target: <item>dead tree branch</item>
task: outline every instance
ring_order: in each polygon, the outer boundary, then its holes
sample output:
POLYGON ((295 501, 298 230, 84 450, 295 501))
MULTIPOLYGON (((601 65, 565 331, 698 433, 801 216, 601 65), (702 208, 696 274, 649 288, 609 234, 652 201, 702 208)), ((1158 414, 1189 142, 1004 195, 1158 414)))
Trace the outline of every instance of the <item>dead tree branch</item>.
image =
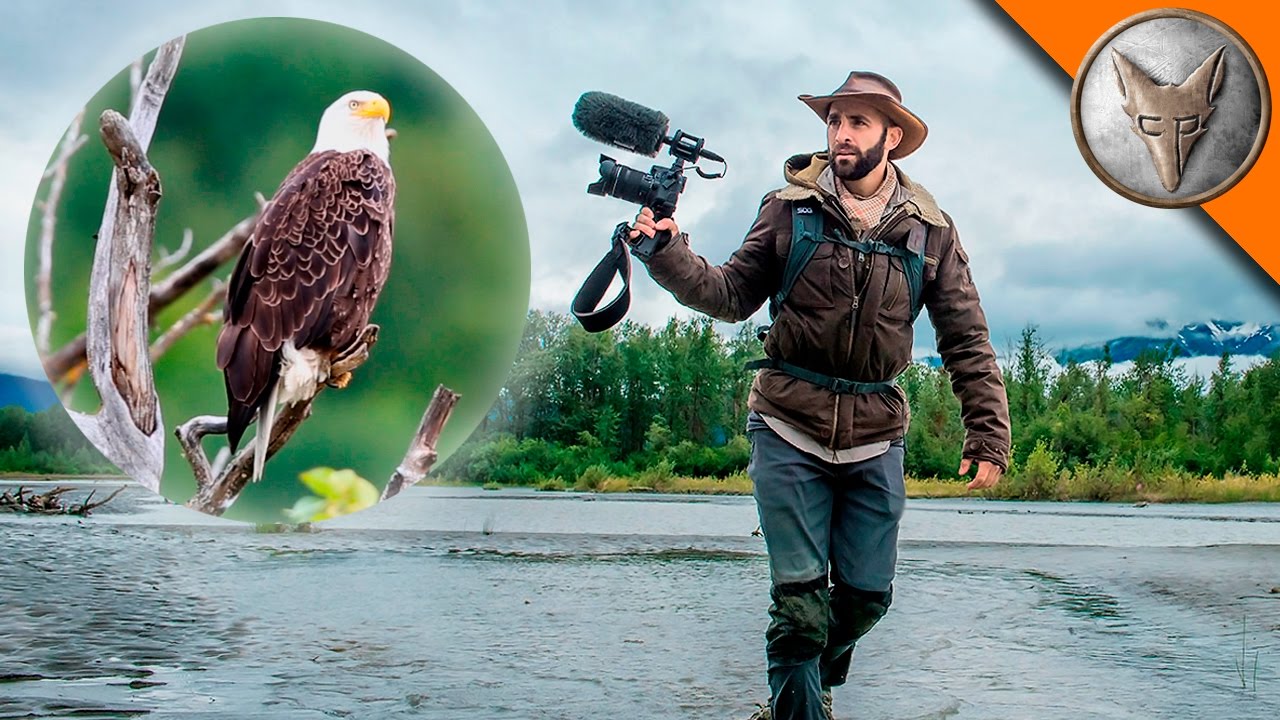
POLYGON ((83 502, 78 506, 73 506, 67 511, 71 514, 86 516, 94 509, 106 504, 119 494, 125 490, 126 486, 122 486, 102 500, 97 502, 90 502, 96 490, 92 490, 83 502))
POLYGON ((105 499, 97 502, 91 502, 96 490, 91 490, 88 496, 78 505, 74 503, 65 504, 60 496, 72 490, 70 487, 58 486, 42 494, 30 493, 20 485, 15 494, 10 494, 7 490, 0 494, 0 511, 19 512, 50 515, 55 514, 66 514, 87 516, 95 509, 109 502, 125 489, 125 485, 119 488, 105 499))
POLYGON ((148 489, 159 492, 163 466, 163 437, 159 403, 154 387, 147 341, 150 288, 150 260, 154 239, 155 210, 161 194, 159 177, 146 155, 163 100, 175 75, 185 36, 161 45, 141 84, 129 122, 112 109, 104 112, 100 120, 101 136, 116 166, 107 197, 90 279, 86 349, 89 370, 103 406, 97 415, 70 413, 82 432, 116 465, 148 489))
POLYGON ((144 149, 149 147, 163 102, 177 70, 178 65, 185 42, 185 34, 161 45, 145 75, 137 93, 134 97, 130 112, 130 123, 139 143, 144 149))
POLYGON ((151 345, 150 356, 153 362, 163 355, 172 345, 196 327, 218 321, 217 315, 213 313, 213 308, 223 301, 226 296, 226 284, 219 280, 215 280, 213 289, 196 307, 189 311, 164 333, 151 345))
MULTIPOLYGON (((196 416, 174 430, 184 456, 191 466, 197 485, 197 493, 185 504, 189 507, 213 515, 222 515, 236 500, 252 476, 254 440, 243 448, 219 472, 215 473, 201 444, 206 435, 227 434, 227 421, 225 417, 211 416, 196 416)), ((315 396, 311 399, 283 407, 273 425, 266 456, 268 460, 285 445, 300 426, 310 415, 315 396)), ((345 355, 335 360, 330 369, 330 378, 340 378, 353 372, 368 359, 370 349, 377 339, 378 325, 368 325, 362 336, 345 355)), ((314 389, 317 395, 327 384, 321 384, 314 389)))
POLYGON ((261 208, 258 211, 244 218, 213 243, 155 285, 152 291, 149 307, 149 311, 153 317, 213 273, 222 265, 238 255, 251 236, 261 208))
POLYGON ((148 487, 158 492, 163 460, 163 440, 158 397, 155 392, 147 346, 147 299, 149 295, 150 255, 156 208, 161 194, 159 177, 122 115, 109 109, 101 117, 102 137, 117 166, 113 196, 117 201, 113 217, 99 240, 89 286, 87 353, 90 374, 103 404, 96 416, 71 413, 81 430, 113 463, 148 487))
POLYGON ((445 424, 450 416, 461 396, 440 384, 436 390, 424 414, 418 429, 403 460, 392 475, 381 496, 380 501, 393 497, 406 488, 415 484, 428 474, 437 458, 436 444, 445 424))
POLYGON ((132 114, 138 99, 143 77, 143 57, 138 57, 131 63, 130 70, 130 113, 132 114))
POLYGON ((85 112, 83 108, 74 118, 59 147, 58 155, 44 174, 44 178, 50 180, 47 196, 40 202, 41 216, 41 229, 36 280, 39 318, 37 325, 36 340, 37 349, 41 356, 48 354, 51 328, 56 316, 53 309, 51 281, 52 269, 52 257, 58 206, 65 183, 70 158, 88 141, 87 135, 80 133, 85 112))
POLYGON ((158 247, 160 256, 155 264, 153 274, 157 274, 164 270, 176 265, 186 258, 192 248, 194 237, 194 233, 190 228, 186 228, 183 233, 183 237, 179 247, 175 252, 170 252, 163 246, 158 247))
MULTIPOLYGON (((156 284, 151 289, 149 305, 149 318, 155 318, 175 301, 212 274, 224 263, 237 256, 250 237, 258 216, 256 212, 237 223, 220 238, 156 284)), ((69 375, 83 362, 85 353, 85 335, 80 335, 43 360, 46 372, 55 382, 69 380, 69 375)))

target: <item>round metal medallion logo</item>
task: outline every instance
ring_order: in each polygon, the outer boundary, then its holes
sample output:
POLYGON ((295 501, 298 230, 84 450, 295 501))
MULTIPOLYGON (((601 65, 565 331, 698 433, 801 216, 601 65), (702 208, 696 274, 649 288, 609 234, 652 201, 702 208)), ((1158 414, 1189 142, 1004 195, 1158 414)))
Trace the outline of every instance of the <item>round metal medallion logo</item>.
POLYGON ((1249 171, 1264 147, 1270 119, 1270 96, 1266 77, 1255 53, 1236 31, 1208 15, 1184 9, 1158 9, 1137 14, 1115 25, 1092 46, 1076 76, 1071 95, 1071 115, 1075 139, 1088 165, 1106 185, 1131 200, 1154 207, 1183 207, 1202 204, 1228 191, 1249 171))

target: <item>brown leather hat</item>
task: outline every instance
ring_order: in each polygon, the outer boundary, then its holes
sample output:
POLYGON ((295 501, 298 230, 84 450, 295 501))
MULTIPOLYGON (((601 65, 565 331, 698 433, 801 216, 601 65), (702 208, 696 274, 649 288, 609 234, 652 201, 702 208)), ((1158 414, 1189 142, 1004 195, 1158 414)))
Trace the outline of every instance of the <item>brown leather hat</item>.
POLYGON ((918 117, 902 105, 900 92, 896 85, 882 75, 870 72, 855 71, 850 73, 844 84, 830 94, 822 96, 801 95, 797 98, 812 108, 825 122, 830 104, 834 101, 843 98, 855 98, 870 103, 889 117, 892 123, 902 128, 903 136, 898 146, 889 153, 889 158, 895 160, 911 154, 923 143, 928 133, 927 125, 918 117))

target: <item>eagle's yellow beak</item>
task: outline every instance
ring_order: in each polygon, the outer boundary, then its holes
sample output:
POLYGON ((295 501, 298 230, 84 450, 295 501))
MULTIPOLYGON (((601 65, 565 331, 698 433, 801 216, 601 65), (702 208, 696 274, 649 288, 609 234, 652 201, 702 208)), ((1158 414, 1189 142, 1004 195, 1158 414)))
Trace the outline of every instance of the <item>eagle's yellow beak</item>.
POLYGON ((361 102, 354 112, 355 115, 365 118, 370 118, 381 117, 385 122, 390 120, 391 110, 389 104, 385 99, 380 97, 372 100, 361 102))

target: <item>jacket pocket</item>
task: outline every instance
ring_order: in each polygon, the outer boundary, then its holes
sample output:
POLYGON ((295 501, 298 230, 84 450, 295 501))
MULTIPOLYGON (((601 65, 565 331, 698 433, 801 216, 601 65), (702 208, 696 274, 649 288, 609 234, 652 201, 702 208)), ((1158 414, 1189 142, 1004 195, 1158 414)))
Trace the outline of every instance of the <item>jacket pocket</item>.
POLYGON ((876 379, 886 379, 899 371, 910 362, 914 333, 911 312, 912 303, 910 286, 900 258, 891 256, 887 259, 884 283, 884 295, 874 323, 873 353, 868 366, 876 379))
POLYGON ((888 318, 898 319, 905 322, 909 321, 912 301, 909 284, 906 277, 902 259, 897 257, 888 257, 888 269, 885 282, 884 300, 881 305, 881 314, 888 318))
POLYGON ((817 247, 813 256, 802 270, 784 303, 795 303, 796 308, 831 308, 835 306, 834 293, 834 276, 837 271, 835 259, 835 248, 832 242, 822 242, 817 247))

